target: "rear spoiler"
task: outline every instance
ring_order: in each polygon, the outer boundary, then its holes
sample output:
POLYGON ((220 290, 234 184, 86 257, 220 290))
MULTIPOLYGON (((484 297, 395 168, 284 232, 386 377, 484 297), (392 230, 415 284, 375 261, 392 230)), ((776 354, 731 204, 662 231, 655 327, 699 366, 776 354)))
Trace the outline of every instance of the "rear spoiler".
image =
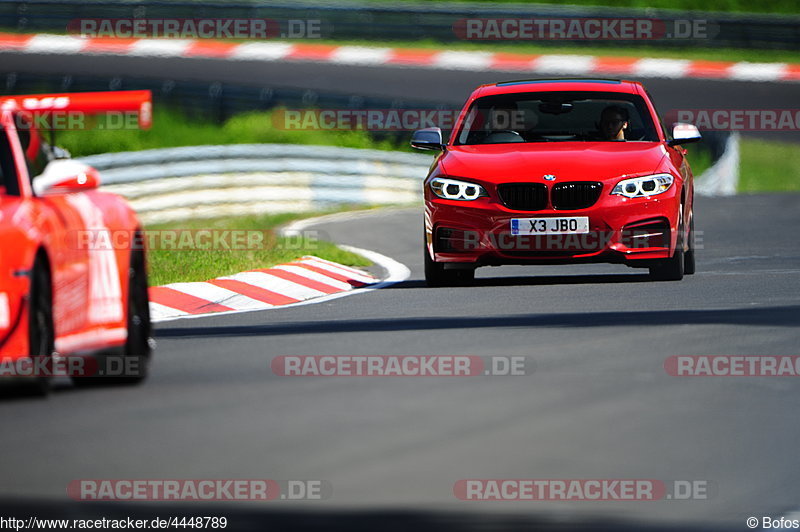
MULTIPOLYGON (((56 130, 61 128, 55 125, 55 116, 80 113, 84 115, 96 115, 108 113, 134 113, 139 129, 149 129, 152 124, 152 99, 150 90, 134 90, 130 91, 116 91, 23 95, 0 97, 0 110, 15 110, 24 115, 28 114, 33 117, 30 129, 27 133, 17 126, 26 156, 30 159, 35 158, 41 142, 37 129, 49 130, 49 143, 52 156, 58 158, 65 156, 56 150, 56 130), (46 125, 48 119, 52 119, 51 125, 40 129, 41 121, 35 118, 43 118, 46 125)), ((67 121, 66 129, 70 129, 71 122, 67 121)))
POLYGON ((3 108, 12 107, 19 110, 33 113, 64 112, 78 112, 90 115, 117 112, 136 112, 138 116, 138 124, 141 129, 149 129, 152 124, 152 99, 150 90, 133 90, 131 91, 115 91, 21 95, 5 97, 0 97, 3 108))

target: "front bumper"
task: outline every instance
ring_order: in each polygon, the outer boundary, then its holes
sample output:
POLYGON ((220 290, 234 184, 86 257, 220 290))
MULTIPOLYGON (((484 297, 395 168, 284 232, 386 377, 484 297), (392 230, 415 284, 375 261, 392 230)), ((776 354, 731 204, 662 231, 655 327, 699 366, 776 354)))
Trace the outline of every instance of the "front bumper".
POLYGON ((648 198, 626 198, 610 194, 610 188, 606 184, 596 204, 588 208, 576 210, 557 210, 550 208, 537 211, 518 211, 509 209, 498 200, 495 194, 472 201, 443 200, 433 195, 427 187, 425 191, 425 228, 428 253, 437 262, 449 263, 453 266, 470 264, 475 266, 509 264, 562 264, 586 262, 594 263, 603 262, 622 263, 635 267, 647 267, 655 261, 671 257, 675 249, 679 222, 680 190, 677 185, 662 194, 648 198), (578 217, 584 216, 589 218, 589 233, 557 235, 511 235, 511 220, 515 218, 578 217))

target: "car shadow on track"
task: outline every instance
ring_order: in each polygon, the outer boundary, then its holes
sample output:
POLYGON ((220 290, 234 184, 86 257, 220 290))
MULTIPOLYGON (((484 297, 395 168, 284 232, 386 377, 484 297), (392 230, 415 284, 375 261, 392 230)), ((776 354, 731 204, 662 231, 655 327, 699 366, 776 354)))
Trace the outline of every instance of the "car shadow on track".
MULTIPOLYGON (((644 282, 649 283, 653 282, 649 274, 610 274, 527 276, 476 278, 470 286, 480 287, 485 286, 537 286, 560 285, 603 284, 630 283, 644 282)), ((415 279, 401 282, 385 287, 384 289, 428 288, 424 280, 415 279)))
POLYGON ((658 326, 675 325, 726 325, 800 327, 800 305, 788 306, 698 310, 690 309, 670 310, 524 314, 487 316, 431 316, 401 317, 388 315, 384 318, 301 321, 240 326, 194 327, 171 327, 157 328, 156 336, 162 338, 236 337, 323 334, 357 332, 377 332, 493 328, 536 328, 561 327, 565 328, 658 326))

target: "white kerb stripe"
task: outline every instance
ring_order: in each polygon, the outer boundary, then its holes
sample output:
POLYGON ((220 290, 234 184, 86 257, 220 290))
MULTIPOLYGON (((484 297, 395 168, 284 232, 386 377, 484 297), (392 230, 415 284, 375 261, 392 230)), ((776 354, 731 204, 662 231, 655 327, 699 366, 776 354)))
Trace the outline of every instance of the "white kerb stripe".
POLYGON ((156 39, 140 39, 131 45, 127 55, 143 56, 168 57, 182 56, 194 41, 190 40, 156 39))
POLYGON ((386 63, 392 53, 392 49, 388 48, 376 48, 353 46, 341 46, 334 51, 330 57, 330 61, 343 64, 368 65, 382 64, 386 63))
POLYGON ((284 265, 278 265, 273 268, 291 273, 319 282, 341 290, 350 290, 354 287, 348 283, 340 281, 328 276, 298 266, 284 265))
POLYGON ((308 264, 317 268, 323 269, 330 272, 345 276, 350 279, 367 283, 373 283, 377 280, 370 276, 363 274, 355 274, 342 268, 339 268, 314 259, 304 259, 297 262, 308 264))
POLYGON ((321 263, 327 264, 349 272, 353 274, 360 275, 370 275, 365 272, 345 265, 330 261, 314 256, 309 255, 301 258, 307 260, 312 260, 321 263))
POLYGON ((89 41, 78 37, 41 34, 32 37, 28 42, 24 50, 33 53, 62 53, 69 54, 81 51, 89 41))
POLYGON ((248 60, 274 60, 283 59, 292 52, 294 46, 287 43, 247 43, 237 46, 229 57, 233 59, 248 60))
POLYGON ((209 283, 201 282, 187 282, 185 283, 175 283, 166 285, 166 287, 187 294, 237 310, 269 308, 270 304, 250 298, 241 294, 232 291, 209 283))
POLYGON ((187 312, 177 309, 158 303, 151 301, 149 305, 151 317, 151 319, 162 319, 168 317, 173 317, 177 316, 190 315, 187 312))
POLYGON ((633 73, 638 76, 649 77, 680 78, 685 77, 690 66, 691 62, 687 60, 661 59, 652 59, 646 58, 640 60, 633 64, 633 73))
POLYGON ((782 79, 786 72, 787 65, 784 63, 757 63, 739 62, 730 67, 728 71, 730 79, 738 80, 769 81, 782 79))
POLYGON ((262 272, 244 272, 221 278, 222 279, 230 279, 242 282, 258 287, 298 300, 304 300, 318 296, 325 295, 323 292, 262 272))
POLYGON ((560 72, 576 74, 590 73, 594 67, 595 59, 593 56, 579 55, 543 55, 533 61, 532 66, 533 70, 541 72, 560 72))
POLYGON ((447 51, 446 51, 434 55, 432 63, 432 66, 448 69, 471 70, 484 70, 489 68, 492 62, 494 54, 486 52, 447 51))

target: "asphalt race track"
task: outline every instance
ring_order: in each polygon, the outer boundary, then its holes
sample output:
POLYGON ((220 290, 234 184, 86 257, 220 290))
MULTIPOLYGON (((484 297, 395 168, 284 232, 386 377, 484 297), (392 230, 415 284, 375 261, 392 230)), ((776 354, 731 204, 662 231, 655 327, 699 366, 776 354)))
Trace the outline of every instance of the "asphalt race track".
POLYGON ((228 516, 239 529, 301 530, 579 530, 623 530, 623 526, 600 527, 606 518, 638 524, 624 530, 649 530, 642 523, 688 530, 744 530, 747 516, 778 516, 797 508, 800 473, 797 467, 799 389, 792 377, 685 378, 669 376, 662 367, 667 356, 680 354, 797 355, 800 341, 800 256, 798 195, 697 198, 695 212, 703 248, 698 255, 698 273, 679 282, 652 283, 641 271, 610 265, 481 268, 475 287, 428 289, 422 284, 421 209, 396 210, 318 227, 333 240, 377 251, 410 266, 411 279, 388 288, 319 304, 277 310, 163 323, 157 327, 158 348, 151 378, 142 387, 123 389, 76 389, 66 385, 47 400, 21 399, 0 401, 3 420, 0 507, 24 515, 118 515, 205 511, 228 516), (84 479, 210 478, 324 479, 333 485, 333 498, 323 501, 279 501, 226 505, 152 503, 130 506, 68 501, 64 489, 71 480, 84 479), (464 502, 453 497, 453 483, 465 478, 635 478, 707 481, 708 500, 639 502, 464 502), (450 355, 454 354, 525 356, 531 375, 421 378, 281 377, 271 372, 270 363, 278 355, 450 355), (541 517, 550 527, 530 525, 541 517))

